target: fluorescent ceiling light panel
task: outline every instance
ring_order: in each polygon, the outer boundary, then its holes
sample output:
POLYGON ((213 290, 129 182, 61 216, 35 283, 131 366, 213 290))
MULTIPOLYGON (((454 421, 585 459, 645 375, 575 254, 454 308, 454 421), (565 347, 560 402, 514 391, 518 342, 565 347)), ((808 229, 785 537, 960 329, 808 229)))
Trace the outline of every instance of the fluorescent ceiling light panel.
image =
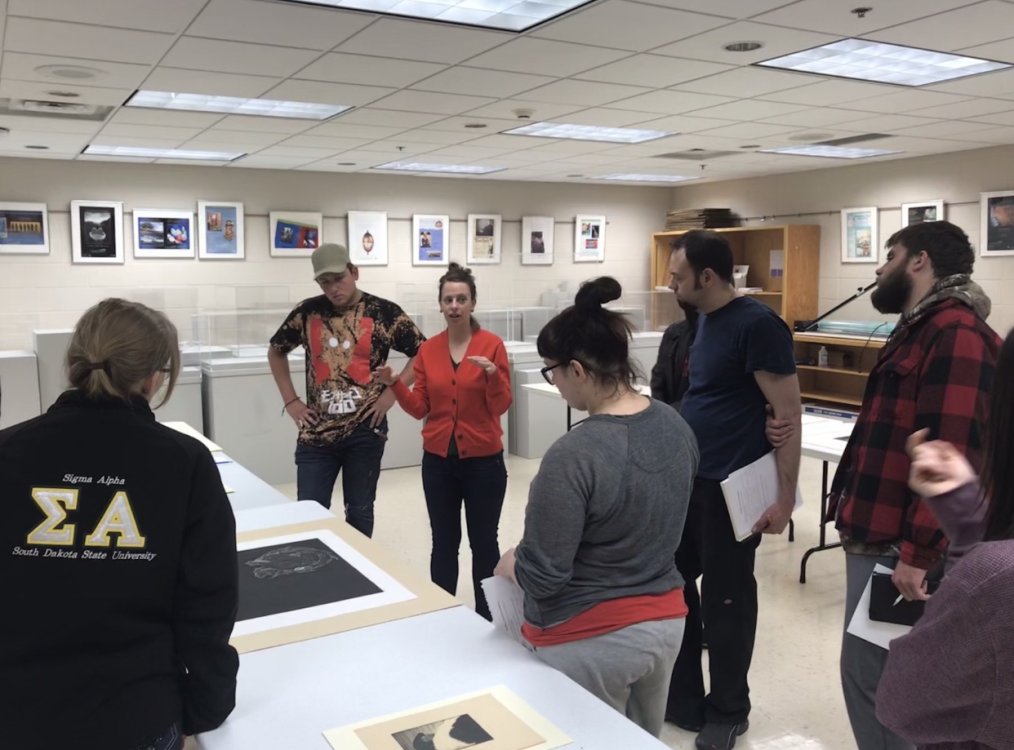
POLYGON ((1005 63, 859 39, 846 39, 840 41, 758 63, 761 66, 840 77, 911 86, 920 86, 1011 67, 1005 63))
POLYGON ((503 30, 520 32, 563 15, 576 8, 586 4, 589 0, 282 0, 288 2, 308 3, 321 6, 377 12, 399 16, 503 30))
POLYGON ((125 106, 147 108, 220 113, 226 114, 317 120, 325 120, 351 108, 351 106, 223 96, 143 90, 137 92, 126 102, 125 106))
POLYGON ((900 151, 881 149, 846 147, 815 144, 813 145, 795 146, 761 149, 760 152, 793 155, 848 159, 856 159, 900 153, 900 151))
POLYGON ((691 177, 678 175, 654 174, 617 173, 596 177, 593 179, 624 181, 649 182, 672 183, 698 179, 696 176, 691 177))
POLYGON ((502 132, 507 134, 575 140, 611 142, 629 144, 640 143, 672 135, 670 132, 643 129, 607 127, 550 122, 538 122, 502 132))
POLYGON ((394 161, 372 167, 374 169, 420 172, 465 174, 487 174, 502 171, 505 167, 459 164, 450 164, 415 162, 404 162, 394 161))
POLYGON ((180 149, 167 149, 121 146, 96 145, 92 144, 86 147, 82 153, 88 155, 98 155, 120 157, 184 159, 214 161, 233 161, 246 155, 244 152, 232 152, 180 149))

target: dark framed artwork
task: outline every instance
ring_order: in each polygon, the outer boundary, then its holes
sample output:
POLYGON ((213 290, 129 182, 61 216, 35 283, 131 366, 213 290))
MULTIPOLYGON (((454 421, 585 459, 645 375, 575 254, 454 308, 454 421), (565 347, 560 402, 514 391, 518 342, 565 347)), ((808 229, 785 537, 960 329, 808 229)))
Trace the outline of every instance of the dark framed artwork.
POLYGON ((70 205, 72 240, 72 262, 76 264, 124 264, 123 231, 123 203, 116 201, 84 200, 73 200, 70 205))

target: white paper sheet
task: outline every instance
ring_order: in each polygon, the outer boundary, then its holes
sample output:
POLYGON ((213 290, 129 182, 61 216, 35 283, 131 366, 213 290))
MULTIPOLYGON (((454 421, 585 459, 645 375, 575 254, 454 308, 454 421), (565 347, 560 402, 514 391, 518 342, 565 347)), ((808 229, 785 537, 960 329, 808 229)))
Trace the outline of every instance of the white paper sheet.
MULTIPOLYGON (((735 535, 737 541, 743 541, 753 534, 752 529, 770 505, 777 500, 779 486, 778 469, 773 450, 754 462, 733 472, 720 485, 727 504, 735 535)), ((802 497, 797 484, 794 510, 802 506, 802 497)))
POLYGON ((196 439, 204 444, 211 453, 224 450, 218 445, 199 432, 186 422, 178 421, 170 421, 162 423, 166 426, 196 439))
POLYGON ((493 619, 494 626, 500 629, 510 637, 531 651, 532 645, 522 636, 521 629, 524 620, 523 611, 524 593, 516 583, 502 576, 492 576, 480 581, 493 619))
MULTIPOLYGON (((871 597, 872 573, 847 628, 847 633, 867 641, 888 650, 890 641, 906 634, 911 630, 911 626, 871 620, 869 616, 869 610, 871 597)), ((878 564, 874 567, 874 572, 889 573, 893 572, 889 567, 878 564)))

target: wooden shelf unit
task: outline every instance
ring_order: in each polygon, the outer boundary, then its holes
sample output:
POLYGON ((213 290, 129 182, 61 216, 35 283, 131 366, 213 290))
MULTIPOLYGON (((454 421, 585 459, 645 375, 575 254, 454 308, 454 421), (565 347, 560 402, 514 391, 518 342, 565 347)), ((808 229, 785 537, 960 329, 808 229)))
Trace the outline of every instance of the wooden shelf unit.
MULTIPOLYGON (((726 228, 712 230, 727 238, 733 251, 735 264, 750 266, 745 284, 749 287, 760 287, 763 291, 750 294, 777 312, 791 328, 796 320, 815 318, 817 314, 820 247, 820 227, 815 225, 781 225, 775 226, 726 228), (782 250, 782 274, 771 273, 771 254, 773 250, 782 250)), ((651 288, 669 285, 668 267, 672 240, 686 233, 682 230, 653 233, 651 248, 651 288)), ((663 327, 670 321, 653 321, 656 328, 663 327)))
POLYGON ((886 341, 882 338, 870 338, 818 333, 795 333, 793 337, 798 375, 803 399, 853 406, 861 405, 868 375, 886 341), (830 367, 817 367, 819 348, 824 345, 829 353, 830 367))

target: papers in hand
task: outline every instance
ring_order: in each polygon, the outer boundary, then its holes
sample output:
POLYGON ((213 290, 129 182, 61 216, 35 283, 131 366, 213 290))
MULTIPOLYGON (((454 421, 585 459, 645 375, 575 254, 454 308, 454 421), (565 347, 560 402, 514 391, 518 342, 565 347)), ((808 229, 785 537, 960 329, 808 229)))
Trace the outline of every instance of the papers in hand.
POLYGON ((524 593, 518 585, 509 579, 502 576, 492 576, 481 581, 482 588, 487 600, 494 626, 504 632, 514 640, 531 650, 531 645, 522 635, 521 628, 524 621, 523 612, 524 593))
MULTIPOLYGON (((885 649, 889 649, 890 641, 906 634, 911 630, 911 626, 879 621, 871 620, 869 615, 872 585, 872 575, 867 583, 846 630, 850 634, 885 649)), ((874 568, 874 572, 890 574, 894 572, 889 568, 878 563, 874 568)))
MULTIPOLYGON (((753 527, 761 518, 764 513, 778 498, 779 480, 774 450, 754 462, 733 472, 720 485, 726 501, 736 540, 742 541, 753 535, 753 527)), ((797 485, 794 510, 802 506, 802 498, 797 485)))

